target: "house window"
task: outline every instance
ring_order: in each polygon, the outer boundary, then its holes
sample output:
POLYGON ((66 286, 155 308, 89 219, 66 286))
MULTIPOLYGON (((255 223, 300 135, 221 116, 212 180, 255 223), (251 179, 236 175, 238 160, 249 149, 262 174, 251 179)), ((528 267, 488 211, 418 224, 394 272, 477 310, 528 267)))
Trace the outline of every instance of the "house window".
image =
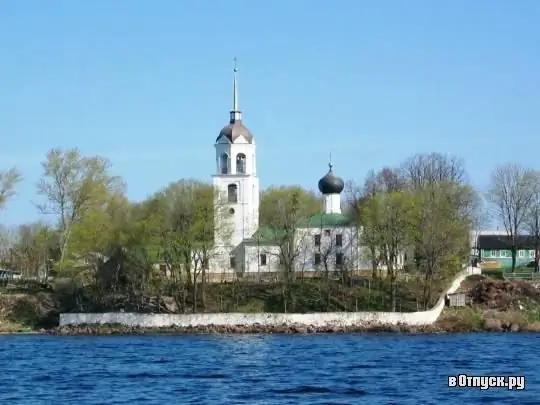
POLYGON ((324 232, 325 236, 329 236, 331 235, 331 231, 328 229, 324 230, 324 232))
POLYGON ((229 265, 231 269, 235 269, 236 267, 236 257, 234 256, 230 256, 229 261, 229 265))
POLYGON ((341 247, 342 245, 342 234, 337 234, 335 238, 335 242, 337 247, 341 247))
POLYGON ((518 256, 521 258, 525 257, 525 251, 523 250, 519 250, 518 252, 518 256))
POLYGON ((321 235, 319 234, 315 235, 314 236, 314 242, 315 246, 320 246, 321 242, 321 235))
POLYGON ((339 266, 343 265, 343 253, 337 253, 336 256, 336 265, 339 266))
POLYGON ((499 251, 497 250, 492 250, 491 253, 491 257, 494 258, 495 258, 499 257, 499 251))
POLYGON ((246 155, 242 153, 238 153, 236 157, 236 173, 239 174, 245 174, 246 172, 246 155))
POLYGON ((531 258, 535 258, 535 250, 530 250, 530 256, 531 258))
POLYGON ((228 154, 224 153, 220 156, 220 170, 221 174, 228 174, 229 160, 228 154))
POLYGON ((315 266, 320 265, 321 261, 321 254, 319 253, 315 253, 314 258, 314 262, 315 266))
POLYGON ((265 254, 260 254, 260 265, 262 266, 266 266, 267 264, 267 255, 265 254))
POLYGON ((231 203, 236 203, 238 200, 238 186, 235 184, 229 184, 228 187, 228 202, 231 203))

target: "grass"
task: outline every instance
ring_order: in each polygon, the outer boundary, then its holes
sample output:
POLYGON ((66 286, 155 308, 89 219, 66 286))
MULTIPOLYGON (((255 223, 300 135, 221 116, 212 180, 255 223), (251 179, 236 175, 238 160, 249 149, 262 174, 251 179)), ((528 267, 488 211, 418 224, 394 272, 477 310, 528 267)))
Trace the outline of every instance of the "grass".
POLYGON ((504 279, 504 274, 502 269, 482 269, 482 275, 484 275, 493 278, 493 279, 502 280, 504 279))
POLYGON ((509 279, 530 279, 535 277, 534 268, 530 267, 522 266, 516 268, 514 272, 509 268, 489 269, 482 269, 482 275, 488 276, 492 278, 500 280, 509 279), (512 275, 515 273, 515 276, 512 275))
MULTIPOLYGON (((264 312, 279 313, 286 312, 290 313, 376 311, 393 311, 389 284, 384 281, 374 281, 370 284, 356 285, 345 284, 337 280, 328 280, 324 278, 306 278, 293 281, 289 284, 262 282, 248 282, 244 281, 206 284, 203 304, 199 288, 196 311, 209 313, 220 312, 236 312, 257 313, 264 312)), ((88 287, 84 291, 84 310, 99 312, 106 310, 144 311, 157 311, 155 304, 143 307, 134 305, 135 301, 121 294, 113 296, 101 293, 88 287)), ((414 312, 422 309, 418 304, 422 295, 422 285, 415 279, 407 281, 402 280, 397 283, 395 310, 399 312, 414 312)), ((180 312, 191 312, 193 308, 193 298, 191 293, 178 287, 170 286, 159 295, 167 298, 167 307, 169 311, 180 312)), ((433 291, 430 307, 439 299, 441 289, 436 286, 433 291)), ((158 297, 154 292, 147 295, 158 297)))
POLYGON ((481 330, 484 324, 484 319, 483 314, 471 307, 458 307, 454 308, 446 308, 436 323, 446 330, 453 331, 460 331, 464 330, 468 331, 481 330))
POLYGON ((58 321, 58 310, 54 297, 50 291, 44 290, 39 291, 32 288, 25 291, 20 286, 14 289, 4 288, 0 294, 0 332, 22 332, 56 325, 58 321))
MULTIPOLYGON (((286 307, 288 312, 299 312, 297 313, 336 311, 391 311, 391 304, 389 289, 385 285, 373 288, 362 286, 347 286, 338 282, 313 279, 307 279, 294 282, 286 289, 282 285, 243 283, 211 284, 207 286, 206 295, 206 312, 284 312, 286 307)), ((417 286, 411 283, 399 285, 396 299, 397 309, 404 312, 417 311, 416 298, 418 294, 417 286)))
MULTIPOLYGON (((218 312, 273 313, 353 312, 358 311, 393 311, 390 284, 384 280, 374 280, 370 283, 354 284, 354 280, 350 284, 324 278, 299 278, 286 285, 279 282, 242 282, 206 283, 204 307, 200 293, 197 299, 197 312, 213 313, 218 312)), ((122 309, 126 311, 147 312, 165 311, 187 313, 193 310, 193 298, 191 292, 169 284, 168 290, 162 289, 160 295, 156 292, 147 292, 144 296, 118 293, 105 293, 96 286, 81 286, 75 291, 72 282, 64 283, 58 278, 51 289, 39 289, 35 286, 3 288, 0 292, 0 332, 5 330, 13 332, 57 326, 59 313, 75 310, 91 312, 116 311, 122 309), (162 307, 166 301, 167 308, 162 307)), ((422 284, 414 277, 409 280, 398 280, 397 285, 395 310, 399 312, 412 312, 425 309, 419 305, 422 295, 422 284)), ((433 286, 432 298, 429 307, 433 306, 440 296, 441 289, 449 283, 442 281, 433 286)))

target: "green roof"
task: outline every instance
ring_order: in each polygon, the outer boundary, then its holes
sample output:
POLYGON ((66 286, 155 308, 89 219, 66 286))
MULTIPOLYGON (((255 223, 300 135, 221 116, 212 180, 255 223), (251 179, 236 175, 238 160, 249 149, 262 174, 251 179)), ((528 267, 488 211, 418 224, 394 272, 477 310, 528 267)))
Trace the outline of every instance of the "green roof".
POLYGON ((343 214, 318 214, 304 219, 299 222, 298 227, 307 227, 311 228, 318 227, 344 227, 353 226, 354 222, 350 218, 343 214))
POLYGON ((274 245, 278 239, 284 236, 285 231, 280 229, 274 228, 263 227, 259 228, 251 238, 244 240, 244 244, 260 244, 264 245, 267 244, 274 245))

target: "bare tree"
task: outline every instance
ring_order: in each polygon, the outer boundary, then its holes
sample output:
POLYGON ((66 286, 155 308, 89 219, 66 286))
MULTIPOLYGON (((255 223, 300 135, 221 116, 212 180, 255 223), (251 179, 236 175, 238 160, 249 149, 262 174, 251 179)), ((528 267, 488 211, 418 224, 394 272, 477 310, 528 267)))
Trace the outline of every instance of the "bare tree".
POLYGON ((390 285, 390 292, 392 304, 392 311, 396 310, 397 277, 400 267, 399 258, 402 256, 406 249, 410 232, 412 215, 414 205, 414 201, 410 193, 406 193, 394 191, 376 197, 380 206, 381 214, 380 235, 380 248, 382 259, 387 269, 387 275, 390 285))
POLYGON ((532 189, 533 195, 530 210, 527 216, 526 224, 529 232, 534 240, 534 250, 535 248, 534 262, 535 272, 539 272, 540 246, 540 172, 536 170, 533 174, 534 177, 532 181, 532 189))
POLYGON ((296 274, 298 269, 302 269, 305 264, 305 260, 300 260, 305 256, 308 244, 309 232, 298 231, 304 227, 301 222, 307 209, 304 199, 299 191, 293 191, 292 193, 281 195, 276 204, 273 217, 268 219, 269 231, 268 239, 270 243, 276 249, 268 249, 268 253, 272 255, 279 264, 282 276, 282 294, 284 309, 286 313, 290 306, 294 307, 295 299, 291 289, 291 283, 295 280, 296 274))
POLYGON ((16 242, 17 241, 16 232, 12 229, 0 225, 0 266, 11 266, 12 262, 12 249, 16 242))
POLYGON ((516 264, 516 256, 519 240, 519 233, 523 231, 535 197, 535 175, 533 171, 516 164, 507 164, 498 167, 492 172, 489 190, 486 197, 491 203, 494 215, 497 220, 502 222, 507 234, 512 256, 512 271, 515 272, 516 264))
MULTIPOLYGON (((324 276, 326 280, 327 295, 326 298, 326 309, 329 310, 331 294, 331 274, 336 272, 338 265, 337 261, 338 247, 336 242, 336 238, 340 237, 342 245, 343 239, 343 235, 341 232, 337 233, 335 228, 326 228, 321 225, 315 237, 319 240, 315 245, 316 256, 318 254, 320 259, 320 263, 324 270, 324 276)), ((341 260, 343 265, 343 256, 341 260)))
POLYGON ((413 190, 422 190, 432 185, 444 182, 449 182, 459 184, 466 182, 466 174, 462 160, 456 157, 438 153, 431 153, 429 154, 418 154, 407 160, 402 167, 403 174, 409 183, 413 190))
POLYGON ((37 221, 37 223, 25 224, 18 226, 14 235, 16 238, 11 248, 11 256, 12 266, 17 269, 27 277, 41 279, 46 279, 48 275, 49 260, 54 258, 55 254, 54 250, 56 242, 55 238, 56 234, 53 228, 46 224, 37 221))
POLYGON ((377 277, 377 273, 381 259, 380 242, 380 219, 381 215, 380 208, 376 201, 376 197, 381 191, 380 185, 377 178, 377 174, 373 170, 368 173, 365 181, 362 196, 358 201, 359 206, 357 210, 359 213, 359 224, 361 228, 361 238, 362 244, 366 246, 369 253, 369 257, 372 267, 372 276, 373 280, 377 277))

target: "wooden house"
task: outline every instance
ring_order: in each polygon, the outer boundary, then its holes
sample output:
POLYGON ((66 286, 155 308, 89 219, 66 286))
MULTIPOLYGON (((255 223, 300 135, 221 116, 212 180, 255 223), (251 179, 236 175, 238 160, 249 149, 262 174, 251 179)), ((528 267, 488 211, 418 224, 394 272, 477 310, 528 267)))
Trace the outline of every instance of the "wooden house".
MULTIPOLYGON (((507 235, 478 235, 478 244, 479 258, 483 268, 500 269, 511 268, 512 264, 512 258, 511 249, 512 245, 511 240, 507 235)), ((534 237, 527 235, 517 235, 516 267, 529 266, 534 261, 535 255, 535 242, 534 237)))

